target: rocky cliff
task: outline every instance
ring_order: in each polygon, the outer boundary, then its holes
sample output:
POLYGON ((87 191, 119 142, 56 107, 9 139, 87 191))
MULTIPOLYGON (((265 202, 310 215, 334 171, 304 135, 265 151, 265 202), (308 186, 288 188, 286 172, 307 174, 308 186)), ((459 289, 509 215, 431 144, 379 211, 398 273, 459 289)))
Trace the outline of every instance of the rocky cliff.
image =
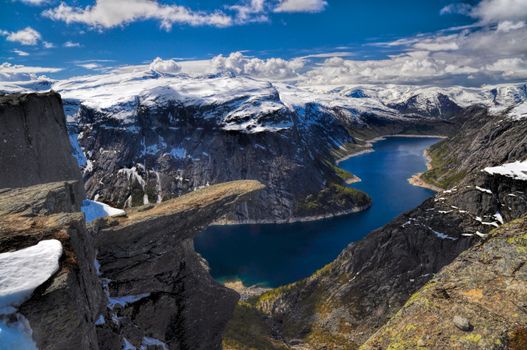
MULTIPOLYGON (((0 95, 0 156, 2 160, 2 170, 0 174, 0 187, 21 187, 50 182, 68 180, 79 180, 81 176, 78 166, 71 156, 69 139, 67 134, 62 102, 60 96, 52 91, 48 93, 16 94, 0 95)), ((82 185, 77 191, 80 198, 84 192, 82 185)))
POLYGON ((0 286, 0 336, 3 343, 12 348, 23 346, 41 349, 220 349, 221 334, 238 298, 237 294, 211 280, 206 263, 193 251, 192 237, 211 222, 224 215, 240 201, 247 201, 250 194, 264 188, 259 182, 247 180, 209 186, 180 197, 132 209, 124 216, 100 219, 87 225, 80 209, 85 198, 75 177, 75 171, 66 171, 68 164, 75 164, 64 126, 64 116, 58 94, 50 94, 5 96, 1 101, 2 117, 17 127, 24 126, 21 132, 11 135, 10 142, 18 146, 13 152, 27 152, 29 158, 39 165, 39 175, 25 174, 26 166, 21 160, 11 161, 12 152, 0 152, 0 162, 9 164, 12 172, 5 182, 0 182, 0 264, 2 279, 0 286), (54 178, 62 181, 37 184, 28 187, 8 188, 16 177, 25 178, 19 180, 21 186, 54 178), (25 124, 13 117, 9 109, 22 105, 25 114, 17 114, 24 120, 40 121, 25 124), (42 106, 53 106, 50 113, 37 113, 42 106), (63 173, 47 168, 63 165, 63 173), (47 137, 51 146, 46 149, 47 137))
POLYGON ((363 345, 360 349, 385 349, 389 348, 408 349, 426 348, 441 349, 505 349, 518 350, 527 348, 527 267, 526 263, 527 245, 527 217, 524 216, 490 232, 489 237, 459 255, 454 261, 439 272, 417 292, 411 296, 402 308, 378 331, 363 345))
MULTIPOLYGON (((510 120, 506 115, 490 116, 483 109, 467 110, 466 121, 459 134, 434 148, 450 150, 443 153, 453 159, 444 164, 465 164, 467 171, 448 184, 452 187, 439 193, 415 209, 398 217, 389 224, 371 233, 362 240, 351 244, 336 260, 307 279, 271 291, 252 301, 238 317, 245 317, 248 312, 269 328, 258 327, 259 338, 249 332, 248 338, 277 341, 285 348, 298 344, 308 347, 334 349, 353 349, 364 343, 406 303, 409 297, 466 249, 486 238, 490 230, 527 213, 527 181, 483 171, 485 167, 525 159, 527 153, 524 146, 527 133, 527 120, 510 120)), ((442 162, 432 150, 433 163, 442 162)), ((522 294, 512 294, 509 298, 517 297, 524 302, 522 294)), ((526 257, 518 254, 518 260, 526 257)), ((460 168, 452 167, 455 172, 460 168)))

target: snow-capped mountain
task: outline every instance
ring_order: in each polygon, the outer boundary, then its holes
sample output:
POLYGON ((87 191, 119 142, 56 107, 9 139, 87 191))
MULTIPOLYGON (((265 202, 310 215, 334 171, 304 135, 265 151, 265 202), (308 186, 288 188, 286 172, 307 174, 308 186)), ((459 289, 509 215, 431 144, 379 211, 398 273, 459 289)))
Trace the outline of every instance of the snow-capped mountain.
MULTIPOLYGON (((233 219, 238 221, 257 220, 283 221, 300 216, 326 214, 303 212, 301 204, 332 184, 342 184, 333 167, 336 156, 341 156, 360 146, 365 138, 397 133, 449 134, 454 129, 463 109, 477 104, 493 113, 507 112, 515 120, 526 115, 526 84, 475 88, 451 87, 447 88, 386 85, 313 86, 266 81, 231 74, 191 75, 159 69, 154 64, 97 75, 75 77, 58 81, 43 79, 19 82, 0 82, 0 91, 44 91, 51 88, 61 94, 70 129, 74 153, 84 173, 87 193, 93 199, 103 201, 117 207, 131 206, 160 201, 211 184, 235 179, 256 178, 268 187, 259 194, 260 200, 249 206, 241 206, 233 219)), ((325 211, 338 211, 330 205, 325 211)))

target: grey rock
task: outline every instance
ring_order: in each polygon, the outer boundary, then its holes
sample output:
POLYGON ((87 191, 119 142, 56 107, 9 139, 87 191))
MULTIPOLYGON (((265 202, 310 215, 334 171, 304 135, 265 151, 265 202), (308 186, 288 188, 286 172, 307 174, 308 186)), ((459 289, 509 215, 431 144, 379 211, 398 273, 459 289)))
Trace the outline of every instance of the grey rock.
POLYGON ((458 328, 463 331, 469 331, 473 328, 472 327, 469 320, 467 318, 457 315, 455 315, 452 321, 454 325, 458 328))
MULTIPOLYGON (((81 173, 72 155, 72 151, 66 128, 66 122, 60 95, 54 92, 43 93, 0 95, 0 161, 2 168, 0 175, 0 188, 16 188, 51 182, 81 179, 81 173)), ((82 182, 77 182, 77 197, 84 197, 82 182)))

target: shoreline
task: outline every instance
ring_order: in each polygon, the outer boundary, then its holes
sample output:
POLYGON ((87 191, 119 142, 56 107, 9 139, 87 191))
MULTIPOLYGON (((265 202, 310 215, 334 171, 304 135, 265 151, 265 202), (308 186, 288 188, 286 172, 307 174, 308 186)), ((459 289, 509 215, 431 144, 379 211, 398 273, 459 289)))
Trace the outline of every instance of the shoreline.
POLYGON ((301 217, 292 217, 287 219, 273 220, 269 219, 257 220, 247 220, 239 221, 225 220, 214 222, 208 226, 222 226, 245 225, 275 224, 288 224, 304 222, 310 222, 329 219, 333 218, 347 215, 360 212, 368 209, 371 205, 370 203, 369 205, 360 207, 354 207, 348 210, 341 211, 334 213, 330 213, 318 215, 309 216, 301 217))
MULTIPOLYGON (((428 189, 433 191, 437 193, 438 192, 442 192, 444 189, 429 183, 424 180, 423 181, 422 175, 425 173, 421 172, 416 174, 415 174, 411 177, 408 180, 409 183, 414 186, 428 189)), ((423 155, 426 161, 426 166, 428 171, 433 169, 431 168, 433 168, 431 164, 432 160, 429 154, 427 149, 423 150, 423 155)))
MULTIPOLYGON (((364 207, 355 207, 348 210, 318 215, 302 217, 293 217, 286 219, 274 220, 270 219, 237 221, 229 220, 220 220, 212 223, 208 226, 222 226, 245 225, 274 224, 287 224, 303 222, 310 222, 329 219, 347 215, 367 210, 371 205, 364 207)), ((445 139, 449 136, 441 135, 435 135, 427 134, 423 135, 415 134, 394 134, 390 135, 377 136, 371 139, 360 141, 365 141, 364 146, 360 146, 362 149, 340 158, 335 161, 337 165, 341 162, 350 158, 364 154, 374 152, 373 143, 392 137, 417 138, 436 138, 445 139)), ((408 179, 409 183, 414 186, 426 188, 436 192, 441 192, 443 189, 427 183, 419 177, 423 174, 419 172, 408 179)), ((427 169, 431 171, 431 160, 426 149, 423 152, 426 162, 427 169)), ((363 180, 354 175, 354 177, 345 181, 349 185, 363 180)))
POLYGON ((259 285, 245 286, 239 278, 234 280, 227 281, 220 283, 225 287, 235 291, 240 295, 240 300, 245 302, 248 298, 259 296, 264 293, 272 289, 272 288, 257 286, 259 285))
POLYGON ((365 141, 365 144, 360 146, 360 148, 365 148, 356 152, 351 152, 347 155, 337 159, 336 162, 337 166, 341 162, 350 158, 371 152, 374 152, 373 148, 373 144, 379 141, 384 140, 387 138, 401 137, 406 138, 436 138, 445 139, 449 136, 442 135, 438 135, 426 134, 422 135, 418 134, 395 134, 389 135, 378 136, 371 139, 363 140, 360 141, 365 141))

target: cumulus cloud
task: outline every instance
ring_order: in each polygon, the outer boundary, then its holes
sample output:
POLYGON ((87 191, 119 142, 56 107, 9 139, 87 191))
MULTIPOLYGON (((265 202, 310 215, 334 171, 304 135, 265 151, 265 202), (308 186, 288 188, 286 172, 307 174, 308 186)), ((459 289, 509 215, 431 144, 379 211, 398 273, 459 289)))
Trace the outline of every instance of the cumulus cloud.
POLYGON ((487 24, 498 23, 504 21, 524 21, 527 17, 527 1, 523 0, 482 0, 479 4, 472 8, 470 15, 479 19, 482 23, 487 24))
POLYGON ((54 44, 50 42, 44 41, 43 44, 44 48, 48 49, 56 47, 55 46, 54 44))
POLYGON ((16 65, 9 63, 2 63, 0 66, 0 81, 16 81, 33 80, 39 78, 36 74, 50 73, 54 73, 62 70, 59 68, 44 67, 32 66, 16 65))
POLYGON ((164 5, 155 0, 96 0, 95 4, 91 6, 81 7, 70 6, 64 3, 62 3, 57 7, 44 11, 43 15, 51 19, 68 23, 78 23, 85 24, 93 28, 104 29, 125 25, 135 21, 144 20, 156 20, 160 22, 162 28, 169 30, 175 24, 185 24, 195 26, 210 26, 223 27, 232 25, 232 18, 220 11, 210 12, 194 11, 184 6, 172 5, 164 5))
POLYGON ((177 73, 181 71, 181 66, 174 60, 170 59, 168 60, 164 60, 158 57, 157 57, 150 63, 149 68, 151 70, 160 73, 168 74, 172 74, 177 73))
POLYGON ((13 42, 17 42, 23 45, 36 45, 41 39, 41 34, 29 26, 21 30, 14 32, 5 31, 0 29, 0 35, 5 36, 7 40, 13 42))
POLYGON ((327 5, 327 1, 323 0, 282 0, 274 10, 276 12, 311 12, 311 13, 323 11, 327 5))
POLYGON ((285 60, 280 58, 273 58, 265 59, 253 58, 245 56, 240 52, 234 52, 227 56, 220 55, 213 58, 211 62, 214 71, 219 72, 229 72, 238 75, 247 75, 264 78, 273 79, 285 79, 298 76, 300 72, 304 67, 304 60, 302 59, 285 60))
POLYGON ((303 79, 307 82, 317 84, 381 83, 423 84, 446 85, 458 84, 463 85, 479 85, 486 83, 521 81, 527 77, 527 26, 514 24, 489 26, 461 30, 456 33, 447 35, 441 33, 401 39, 390 43, 381 43, 377 46, 398 47, 404 52, 379 60, 347 60, 340 58, 332 58, 325 61, 319 66, 309 71, 303 79))
POLYGON ((238 24, 257 22, 265 22, 269 20, 268 15, 264 12, 266 11, 265 4, 264 0, 247 0, 246 2, 226 7, 230 10, 236 12, 235 20, 238 24))

